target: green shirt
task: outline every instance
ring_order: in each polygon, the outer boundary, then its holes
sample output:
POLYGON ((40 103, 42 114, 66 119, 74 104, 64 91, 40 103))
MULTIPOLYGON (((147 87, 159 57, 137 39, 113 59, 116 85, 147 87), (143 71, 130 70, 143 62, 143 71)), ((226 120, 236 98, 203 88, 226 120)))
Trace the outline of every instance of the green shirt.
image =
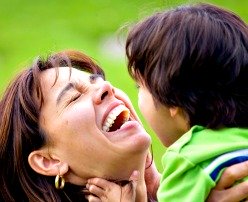
POLYGON ((223 169, 228 166, 248 160, 248 129, 236 128, 227 128, 216 130, 207 129, 200 126, 194 126, 176 142, 167 149, 162 159, 164 170, 162 174, 160 185, 157 195, 159 202, 198 202, 205 201, 210 191, 216 184, 223 169))

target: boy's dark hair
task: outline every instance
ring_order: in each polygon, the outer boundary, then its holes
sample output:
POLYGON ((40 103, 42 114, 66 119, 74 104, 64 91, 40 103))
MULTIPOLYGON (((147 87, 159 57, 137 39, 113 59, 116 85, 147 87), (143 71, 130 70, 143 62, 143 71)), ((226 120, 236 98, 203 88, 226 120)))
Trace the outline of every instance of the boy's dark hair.
POLYGON ((230 127, 235 126, 248 127, 248 26, 238 16, 231 12, 215 6, 206 4, 198 4, 196 5, 181 7, 165 12, 155 14, 134 26, 128 36, 126 44, 126 52, 128 60, 128 69, 131 76, 137 81, 141 82, 146 86, 153 96, 155 100, 168 107, 176 106, 182 108, 186 113, 189 119, 190 126, 196 125, 201 125, 212 128, 224 126, 230 127))

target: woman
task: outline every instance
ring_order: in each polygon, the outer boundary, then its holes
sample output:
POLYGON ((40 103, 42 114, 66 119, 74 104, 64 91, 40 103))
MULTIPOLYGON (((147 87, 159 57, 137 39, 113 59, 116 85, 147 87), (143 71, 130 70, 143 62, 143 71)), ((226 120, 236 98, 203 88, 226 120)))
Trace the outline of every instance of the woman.
MULTIPOLYGON (((38 59, 31 67, 25 70, 13 81, 4 94, 0 104, 0 143, 1 147, 0 154, 1 192, 0 201, 85 201, 84 192, 87 179, 97 176, 114 181, 125 183, 135 169, 139 171, 141 176, 138 182, 136 196, 138 201, 142 201, 147 197, 143 194, 146 189, 144 176, 145 164, 150 141, 150 137, 142 127, 130 102, 126 95, 119 90, 112 87, 109 82, 105 81, 103 70, 88 57, 82 53, 75 51, 64 51, 56 54, 45 60, 38 59)), ((156 169, 152 165, 146 172, 146 180, 152 180, 156 169)), ((223 195, 216 191, 213 199, 222 199, 223 195)))
MULTIPOLYGON (((2 186, 1 196, 4 201, 58 201, 77 200, 84 197, 78 196, 86 183, 87 179, 94 176, 101 176, 111 180, 119 180, 128 179, 134 169, 144 171, 144 167, 148 148, 150 144, 150 137, 140 125, 132 106, 123 94, 115 92, 114 88, 104 80, 104 72, 86 56, 78 52, 61 52, 51 57, 46 61, 37 60, 31 68, 23 71, 7 90, 1 102, 1 166, 1 181, 2 186), (66 185, 63 191, 57 191, 54 186, 54 179, 57 175, 57 188, 62 188, 65 180, 66 185), (69 68, 63 66, 72 66, 76 68, 69 68), (100 164, 100 160, 105 162, 100 164), (77 190, 81 191, 74 194, 77 190), (122 128, 116 132, 122 125, 122 128)), ((144 181, 138 185, 142 190, 145 185, 144 181)))

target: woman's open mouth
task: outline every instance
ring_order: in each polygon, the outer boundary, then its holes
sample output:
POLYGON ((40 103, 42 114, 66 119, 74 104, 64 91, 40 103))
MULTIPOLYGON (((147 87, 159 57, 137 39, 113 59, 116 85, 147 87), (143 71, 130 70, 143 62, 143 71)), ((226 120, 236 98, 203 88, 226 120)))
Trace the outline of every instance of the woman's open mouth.
POLYGON ((123 124, 129 120, 130 116, 130 112, 128 108, 123 105, 118 105, 118 106, 111 110, 109 114, 107 116, 103 124, 102 129, 103 131, 108 132, 116 131, 116 130, 120 129, 123 124))

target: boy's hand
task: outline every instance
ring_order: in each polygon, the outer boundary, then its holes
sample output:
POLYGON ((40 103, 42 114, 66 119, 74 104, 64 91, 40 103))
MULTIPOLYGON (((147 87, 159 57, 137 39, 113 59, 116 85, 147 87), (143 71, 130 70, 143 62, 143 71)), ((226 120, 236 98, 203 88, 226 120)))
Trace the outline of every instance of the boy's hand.
POLYGON ((152 157, 151 153, 149 152, 147 156, 146 163, 145 176, 145 180, 147 188, 147 191, 149 195, 152 199, 156 201, 157 199, 157 191, 159 186, 161 174, 159 173, 153 160, 152 157))
POLYGON ((86 188, 90 191, 91 195, 89 195, 85 198, 87 198, 89 202, 114 202, 118 201, 123 202, 135 202, 136 194, 136 189, 139 178, 139 173, 138 171, 134 171, 130 177, 129 180, 130 182, 122 186, 117 184, 113 182, 111 182, 101 178, 92 178, 88 180, 88 185, 87 183, 86 188))

